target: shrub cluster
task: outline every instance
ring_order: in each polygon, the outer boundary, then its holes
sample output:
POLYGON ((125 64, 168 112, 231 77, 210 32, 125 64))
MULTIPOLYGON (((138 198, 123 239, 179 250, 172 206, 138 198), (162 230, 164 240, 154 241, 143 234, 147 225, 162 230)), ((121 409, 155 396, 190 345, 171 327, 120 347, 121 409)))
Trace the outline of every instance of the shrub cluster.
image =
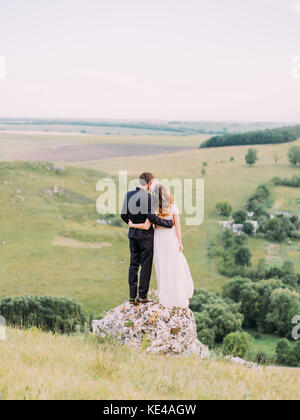
POLYGON ((275 177, 272 179, 272 183, 275 185, 280 186, 285 186, 297 188, 300 188, 300 176, 296 175, 295 175, 290 178, 285 178, 275 177))
POLYGON ((211 347, 216 343, 220 343, 230 332, 240 331, 243 323, 243 316, 239 311, 240 305, 235 303, 229 299, 225 299, 215 294, 202 289, 200 289, 195 291, 194 296, 190 302, 190 309, 194 312, 198 336, 199 340, 205 344, 211 347))
POLYGON ((279 215, 272 218, 261 218, 259 221, 260 225, 259 226, 259 233, 262 233, 268 240, 273 241, 283 242, 290 238, 299 238, 299 232, 298 232, 300 224, 300 219, 296 216, 289 216, 279 215))
POLYGON ((230 203, 226 201, 221 201, 223 202, 218 202, 216 205, 216 210, 219 216, 229 217, 232 211, 232 207, 230 203))
POLYGON ((230 355, 236 357, 244 358, 246 356, 250 349, 251 344, 253 340, 250 334, 249 334, 245 332, 234 332, 236 333, 231 333, 227 335, 223 342, 223 347, 222 345, 223 353, 226 355, 230 355))
POLYGON ((44 330, 65 333, 69 333, 73 332, 79 328, 83 328, 88 321, 87 314, 81 305, 74 300, 66 298, 62 298, 49 296, 25 296, 21 297, 7 298, 0 301, 0 315, 4 317, 9 325, 20 327, 30 327, 35 326, 44 330))
POLYGON ((240 277, 233 280, 226 284, 223 288, 223 297, 228 298, 235 302, 240 304, 240 310, 244 317, 244 322, 243 326, 249 328, 255 328, 267 333, 274 333, 284 337, 290 337, 293 326, 292 321, 293 317, 300 314, 300 295, 296 291, 292 290, 279 279, 262 280, 258 282, 254 282, 249 279, 240 277))

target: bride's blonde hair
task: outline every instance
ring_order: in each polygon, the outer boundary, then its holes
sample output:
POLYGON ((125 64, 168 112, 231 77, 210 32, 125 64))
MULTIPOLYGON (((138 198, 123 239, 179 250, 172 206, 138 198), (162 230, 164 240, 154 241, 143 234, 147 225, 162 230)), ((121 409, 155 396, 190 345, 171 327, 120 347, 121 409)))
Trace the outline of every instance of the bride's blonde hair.
POLYGON ((166 187, 160 184, 156 185, 156 186, 154 190, 154 196, 155 208, 156 212, 159 217, 164 217, 169 216, 171 211, 171 207, 174 203, 174 199, 172 194, 168 191, 166 187))

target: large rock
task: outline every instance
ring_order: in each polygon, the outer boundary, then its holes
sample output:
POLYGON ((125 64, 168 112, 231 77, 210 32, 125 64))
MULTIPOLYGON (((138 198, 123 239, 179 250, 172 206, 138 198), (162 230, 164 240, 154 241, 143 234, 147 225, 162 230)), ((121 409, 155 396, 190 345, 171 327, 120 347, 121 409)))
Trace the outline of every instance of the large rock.
POLYGON ((193 313, 190 309, 182 309, 178 308, 168 309, 156 303, 140 305, 138 307, 125 303, 108 312, 102 320, 94 320, 92 323, 93 332, 100 336, 111 335, 116 336, 121 344, 125 344, 137 348, 145 348, 147 352, 156 354, 195 355, 204 358, 209 356, 209 349, 198 341, 197 336, 196 326, 193 313))

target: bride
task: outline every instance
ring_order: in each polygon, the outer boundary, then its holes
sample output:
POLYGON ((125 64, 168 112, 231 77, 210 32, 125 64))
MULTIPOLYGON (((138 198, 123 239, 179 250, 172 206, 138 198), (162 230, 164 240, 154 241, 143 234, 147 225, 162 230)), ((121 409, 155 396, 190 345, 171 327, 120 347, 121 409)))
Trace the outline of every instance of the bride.
MULTIPOLYGON (((160 226, 155 226, 154 243, 154 262, 158 286, 159 303, 164 306, 169 308, 174 307, 187 308, 189 305, 189 299, 193 297, 194 287, 193 282, 188 264, 184 255, 181 234, 180 217, 178 209, 170 192, 162 185, 156 185, 154 192, 154 200, 156 213, 159 217, 175 221, 175 225, 171 230, 160 226)), ((129 226, 132 228, 147 230, 152 226, 148 218, 145 223, 139 224, 135 224, 129 221, 129 226)))

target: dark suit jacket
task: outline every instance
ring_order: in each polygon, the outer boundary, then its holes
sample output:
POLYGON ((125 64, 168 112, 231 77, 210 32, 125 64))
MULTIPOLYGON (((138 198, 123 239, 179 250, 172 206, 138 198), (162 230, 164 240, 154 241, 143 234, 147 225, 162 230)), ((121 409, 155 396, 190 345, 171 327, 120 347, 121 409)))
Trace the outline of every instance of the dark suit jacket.
MULTIPOLYGON (((169 228, 173 228, 173 221, 160 218, 154 213, 154 209, 152 203, 151 195, 142 188, 136 188, 136 190, 128 192, 125 197, 121 215, 122 220, 128 224, 129 219, 136 224, 144 223, 148 219, 153 224, 169 228)), ((132 239, 136 239, 143 240, 153 237, 154 231, 152 224, 150 230, 133 229, 129 229, 128 237, 132 239)))

